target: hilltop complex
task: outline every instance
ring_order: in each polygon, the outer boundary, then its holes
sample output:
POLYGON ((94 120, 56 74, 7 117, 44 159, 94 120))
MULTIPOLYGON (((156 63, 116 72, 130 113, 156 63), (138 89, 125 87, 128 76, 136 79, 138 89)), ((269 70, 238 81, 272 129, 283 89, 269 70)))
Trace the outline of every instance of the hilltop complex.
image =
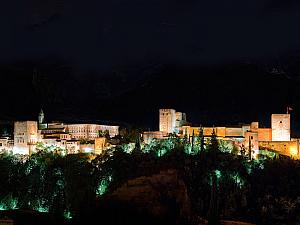
MULTIPOLYGON (((187 122, 186 113, 178 112, 174 109, 159 109, 159 131, 147 131, 142 134, 144 144, 149 144, 154 140, 161 140, 166 139, 171 136, 181 138, 186 138, 191 144, 199 135, 203 135, 205 142, 208 142, 214 132, 219 141, 227 144, 240 151, 251 152, 251 157, 256 158, 260 155, 268 154, 268 153, 285 155, 296 159, 300 159, 299 146, 300 139, 296 138, 291 138, 290 119, 290 114, 271 114, 271 128, 259 128, 259 122, 252 122, 248 124, 227 127, 223 126, 208 127, 202 126, 192 126, 187 122)), ((112 147, 107 141, 107 138, 119 135, 119 126, 92 124, 71 124, 59 122, 46 123, 43 111, 41 110, 37 121, 14 121, 14 131, 13 140, 6 138, 0 138, 0 151, 11 151, 15 154, 20 154, 29 155, 41 147, 46 147, 53 150, 62 149, 67 154, 75 154, 80 152, 100 154, 106 149, 112 147)))

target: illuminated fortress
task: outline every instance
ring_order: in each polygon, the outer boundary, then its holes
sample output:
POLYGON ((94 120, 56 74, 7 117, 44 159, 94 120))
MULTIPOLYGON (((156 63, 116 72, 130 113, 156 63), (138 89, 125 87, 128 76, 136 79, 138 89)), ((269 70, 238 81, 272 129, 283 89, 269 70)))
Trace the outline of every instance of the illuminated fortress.
POLYGON ((187 136, 190 137, 199 135, 200 129, 203 129, 204 138, 209 139, 214 131, 218 139, 230 143, 239 149, 244 148, 253 152, 253 157, 257 157, 257 155, 262 154, 265 150, 299 159, 300 157, 299 151, 300 147, 299 143, 300 139, 292 138, 291 140, 290 119, 290 114, 271 114, 271 128, 259 128, 259 122, 253 122, 249 124, 227 127, 196 127, 188 125, 187 124, 185 115, 183 120, 176 123, 176 110, 172 109, 160 109, 159 127, 159 131, 151 132, 144 132, 144 139, 147 144, 154 138, 159 139, 166 138, 170 133, 174 133, 181 137, 187 136))

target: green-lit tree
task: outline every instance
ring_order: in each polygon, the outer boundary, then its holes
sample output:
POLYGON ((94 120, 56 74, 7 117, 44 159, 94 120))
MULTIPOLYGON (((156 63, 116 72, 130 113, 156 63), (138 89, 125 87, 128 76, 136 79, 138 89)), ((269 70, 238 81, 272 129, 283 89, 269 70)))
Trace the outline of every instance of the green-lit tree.
POLYGON ((17 185, 21 184, 21 182, 18 178, 21 176, 18 176, 18 172, 21 166, 21 164, 17 157, 11 154, 7 153, 2 153, 4 154, 0 154, 0 181, 1 185, 0 186, 0 209, 2 210, 9 209, 13 209, 17 206, 18 194, 19 194, 18 187, 17 185))

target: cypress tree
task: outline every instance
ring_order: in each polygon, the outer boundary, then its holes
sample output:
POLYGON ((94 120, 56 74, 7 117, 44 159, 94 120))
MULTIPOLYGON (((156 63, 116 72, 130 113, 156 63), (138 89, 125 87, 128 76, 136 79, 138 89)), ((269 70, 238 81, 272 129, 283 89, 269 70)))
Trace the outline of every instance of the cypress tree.
POLYGON ((198 141, 200 146, 200 153, 203 152, 204 152, 205 144, 204 139, 204 135, 203 128, 204 127, 200 126, 199 131, 198 141))
POLYGON ((132 153, 137 154, 141 154, 142 153, 141 142, 140 134, 138 132, 138 135, 136 139, 135 146, 135 147, 132 153))
POLYGON ((192 154, 194 151, 194 142, 195 138, 194 135, 194 131, 193 129, 192 136, 192 142, 191 145, 192 143, 191 149, 192 154))
MULTIPOLYGON (((217 180, 217 176, 215 172, 212 175, 212 183, 211 194, 209 210, 208 215, 208 224, 211 225, 218 225, 220 224, 219 220, 218 203, 218 195, 217 180)), ((213 153, 212 157, 214 168, 216 165, 216 161, 217 153, 219 150, 219 145, 215 131, 215 129, 213 129, 212 136, 210 141, 209 150, 213 153)))
POLYGON ((189 139, 187 131, 187 128, 185 131, 184 139, 183 137, 183 143, 185 147, 189 142, 189 139))
POLYGON ((213 153, 217 153, 219 150, 219 145, 215 131, 215 129, 213 129, 212 135, 210 141, 209 150, 215 152, 213 153))
POLYGON ((249 136, 249 143, 248 154, 250 161, 252 158, 252 154, 251 156, 252 151, 251 146, 251 140, 249 136))

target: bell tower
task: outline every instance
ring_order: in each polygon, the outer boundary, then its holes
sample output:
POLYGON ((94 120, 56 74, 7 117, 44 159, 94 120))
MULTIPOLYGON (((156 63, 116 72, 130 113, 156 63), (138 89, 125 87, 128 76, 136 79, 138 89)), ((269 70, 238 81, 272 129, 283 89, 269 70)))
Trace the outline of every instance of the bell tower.
POLYGON ((40 130, 45 129, 49 126, 48 125, 45 121, 45 116, 43 111, 41 108, 41 110, 38 117, 38 129, 40 130))
POLYGON ((38 119, 39 124, 43 124, 45 120, 45 116, 43 111, 42 108, 39 114, 38 119))

